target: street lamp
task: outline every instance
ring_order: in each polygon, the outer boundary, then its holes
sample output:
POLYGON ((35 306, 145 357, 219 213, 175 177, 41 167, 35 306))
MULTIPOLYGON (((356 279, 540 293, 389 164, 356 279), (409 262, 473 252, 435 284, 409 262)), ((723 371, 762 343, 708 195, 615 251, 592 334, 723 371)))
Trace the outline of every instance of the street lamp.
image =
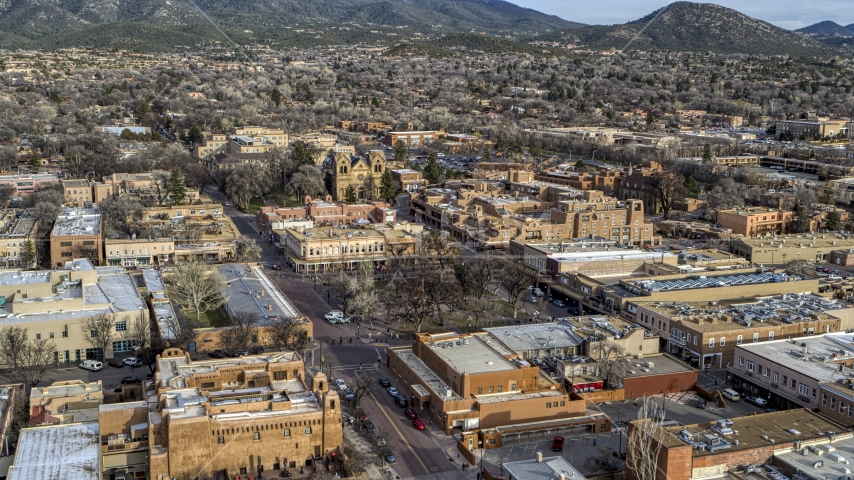
POLYGON ((591 154, 591 160, 595 160, 595 153, 599 150, 594 149, 591 154))

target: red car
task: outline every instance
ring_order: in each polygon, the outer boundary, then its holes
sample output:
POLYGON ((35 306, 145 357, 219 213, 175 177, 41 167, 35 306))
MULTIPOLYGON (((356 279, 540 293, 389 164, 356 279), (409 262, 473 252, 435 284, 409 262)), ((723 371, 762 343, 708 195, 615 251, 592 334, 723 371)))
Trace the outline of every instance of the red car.
POLYGON ((417 414, 410 408, 408 408, 403 412, 406 417, 411 420, 415 420, 417 418, 417 414))
POLYGON ((426 429, 425 425, 423 421, 419 419, 415 419, 411 421, 413 425, 417 430, 424 430, 426 429))
POLYGON ((564 441, 564 437, 560 436, 555 436, 552 443, 552 450, 558 452, 563 451, 564 441))

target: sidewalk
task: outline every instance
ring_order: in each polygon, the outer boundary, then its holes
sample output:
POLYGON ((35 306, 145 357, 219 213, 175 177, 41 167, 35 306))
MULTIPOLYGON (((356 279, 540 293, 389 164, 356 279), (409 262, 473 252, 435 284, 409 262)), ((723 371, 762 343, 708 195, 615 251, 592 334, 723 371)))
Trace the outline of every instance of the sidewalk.
POLYGON ((370 451, 370 447, 364 439, 353 430, 352 426, 344 425, 343 428, 343 435, 345 442, 349 443, 359 450, 365 455, 367 460, 365 465, 366 473, 364 474, 364 478, 371 479, 381 479, 388 478, 382 473, 386 470, 381 471, 374 462, 373 455, 370 451))

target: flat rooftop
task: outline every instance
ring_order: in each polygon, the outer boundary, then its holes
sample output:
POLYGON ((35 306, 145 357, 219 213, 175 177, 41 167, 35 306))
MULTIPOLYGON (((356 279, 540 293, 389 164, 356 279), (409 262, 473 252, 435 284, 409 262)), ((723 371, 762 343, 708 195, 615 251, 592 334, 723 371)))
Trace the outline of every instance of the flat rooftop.
POLYGON ((687 365, 678 361, 673 358, 663 354, 653 355, 646 355, 641 359, 628 358, 629 365, 627 373, 622 377, 627 378, 631 378, 671 374, 692 371, 696 370, 687 365))
POLYGON ((149 292, 165 292, 165 287, 162 280, 162 274, 160 270, 150 269, 146 269, 142 271, 142 275, 144 283, 149 292))
POLYGON ((740 348, 774 363, 779 363, 790 367, 811 378, 816 379, 820 382, 827 382, 850 378, 847 372, 840 372, 837 362, 854 359, 854 335, 842 332, 826 334, 818 336, 803 337, 784 340, 778 340, 738 345, 736 351, 740 348))
POLYGON ((431 370, 413 353, 411 348, 402 348, 393 350, 398 356, 418 377, 418 383, 422 385, 427 385, 437 394, 441 395, 450 400, 459 400, 463 398, 455 392, 441 379, 431 370), (450 392, 450 396, 446 396, 446 392, 450 392))
POLYGON ((570 400, 569 396, 561 390, 556 389, 554 390, 543 390, 529 393, 520 391, 488 394, 477 395, 477 401, 482 404, 499 403, 504 402, 543 398, 561 397, 565 400, 570 400))
POLYGON ((707 288, 714 287, 763 284, 761 283, 777 283, 793 281, 807 280, 808 279, 797 274, 764 272, 758 273, 753 272, 727 275, 697 275, 681 278, 657 280, 650 279, 642 280, 626 281, 625 284, 653 293, 657 292, 707 288))
POLYGON ((806 455, 800 451, 781 451, 775 454, 775 463, 779 462, 790 467, 807 478, 816 479, 822 479, 827 478, 831 479, 849 476, 850 466, 847 462, 854 458, 854 439, 848 434, 836 435, 832 443, 828 437, 812 442, 806 442, 801 445, 808 450, 806 455), (817 466, 816 462, 823 462, 817 466))
POLYGON ((809 235, 778 235, 773 238, 763 238, 759 237, 755 238, 740 236, 733 236, 733 239, 753 249, 760 248, 774 249, 781 248, 830 248, 837 250, 848 249, 854 247, 854 236, 837 234, 809 235))
POLYGON ((91 423, 56 425, 44 427, 27 428, 21 431, 14 462, 8 473, 8 480, 53 480, 57 479, 100 480, 100 439, 98 422, 91 423))
POLYGON ((574 331, 575 327, 567 322, 553 322, 555 323, 533 324, 487 328, 483 329, 514 352, 544 349, 575 347, 583 344, 583 339, 574 331))
POLYGON ((101 216, 100 209, 96 206, 90 207, 63 207, 63 210, 57 218, 52 233, 55 236, 91 236, 100 234, 101 216))
POLYGON ((798 294, 787 294, 770 297, 759 297, 751 301, 737 300, 706 302, 632 302, 636 305, 653 311, 664 317, 675 319, 687 324, 692 323, 704 331, 715 331, 751 328, 756 322, 771 325, 793 324, 829 318, 834 310, 848 309, 852 306, 837 299, 825 297, 809 292, 798 294))
POLYGON ((567 480, 571 480, 584 479, 585 477, 563 457, 557 456, 553 457, 543 457, 542 461, 538 462, 536 458, 534 459, 502 463, 503 469, 509 473, 511 477, 517 480, 548 480, 557 479, 563 473, 567 480))
POLYGON ((266 275, 261 268, 249 266, 245 264, 227 264, 219 267, 219 271, 225 278, 228 286, 221 292, 226 299, 226 311, 245 312, 253 312, 259 314, 263 325, 268 325, 275 319, 281 320, 301 317, 300 313, 293 304, 266 275))
POLYGON ((234 358, 214 359, 188 362, 185 356, 160 358, 155 378, 166 386, 176 388, 185 388, 184 380, 194 374, 212 373, 223 368, 242 366, 249 370, 265 370, 270 363, 289 362, 300 358, 294 352, 267 355, 251 355, 234 358))
POLYGON ((425 345, 446 362, 451 368, 460 373, 466 372, 470 374, 505 371, 519 368, 485 343, 481 338, 482 335, 470 335, 465 337, 451 336, 440 336, 434 340, 432 335, 430 340, 425 342, 425 345))
MULTIPOLYGON (((717 435, 731 445, 722 453, 729 454, 735 451, 751 450, 770 446, 772 440, 778 444, 790 443, 798 440, 806 442, 825 439, 827 432, 840 432, 844 429, 838 424, 828 420, 817 414, 804 409, 795 409, 728 419, 732 422, 729 426, 730 432, 722 434, 712 427, 717 427, 717 421, 683 426, 664 427, 665 436, 663 444, 669 448, 687 445, 687 441, 679 438, 682 431, 690 433, 696 442, 702 442, 703 435, 717 435), (738 445, 734 444, 737 439, 738 445)), ((716 454, 706 449, 691 449, 694 457, 716 454)))

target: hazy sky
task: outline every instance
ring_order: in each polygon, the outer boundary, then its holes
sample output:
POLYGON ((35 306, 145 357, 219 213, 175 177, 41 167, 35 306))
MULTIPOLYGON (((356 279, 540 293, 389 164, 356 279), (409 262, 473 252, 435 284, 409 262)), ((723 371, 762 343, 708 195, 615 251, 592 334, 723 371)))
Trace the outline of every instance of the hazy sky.
MULTIPOLYGON (((831 20, 841 25, 854 24, 854 11, 851 0, 720 0, 708 2, 735 9, 749 16, 763 20, 783 28, 798 29, 825 20, 831 20)), ((595 1, 565 0, 508 0, 514 3, 546 13, 556 15, 567 20, 590 24, 615 24, 635 20, 671 2, 667 0, 599 0, 595 1)))

